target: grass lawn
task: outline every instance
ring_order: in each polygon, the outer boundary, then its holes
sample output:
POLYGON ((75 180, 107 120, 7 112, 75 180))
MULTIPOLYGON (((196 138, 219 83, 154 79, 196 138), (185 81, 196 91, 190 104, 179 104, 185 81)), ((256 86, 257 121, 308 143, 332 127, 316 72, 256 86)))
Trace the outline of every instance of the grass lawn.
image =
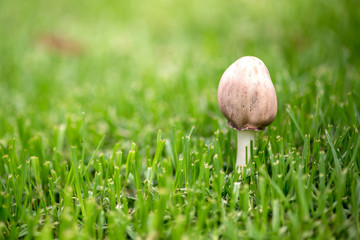
POLYGON ((105 239, 358 239, 360 235, 360 41, 360 18, 358 1, 352 0, 254 1, 180 0, 88 1, 0 0, 0 239, 105 239), (278 116, 265 131, 257 133, 255 146, 251 153, 250 174, 239 174, 233 169, 236 156, 236 131, 228 127, 217 105, 217 87, 222 73, 234 60, 247 55, 257 56, 267 65, 278 96, 278 116))

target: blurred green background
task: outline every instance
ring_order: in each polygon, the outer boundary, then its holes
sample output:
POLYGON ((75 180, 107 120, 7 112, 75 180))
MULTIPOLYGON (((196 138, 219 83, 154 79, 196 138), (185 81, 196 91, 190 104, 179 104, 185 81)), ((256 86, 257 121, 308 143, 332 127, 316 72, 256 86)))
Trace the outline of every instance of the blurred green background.
MULTIPOLYGON (((342 125, 352 125, 348 115, 336 115, 336 107, 347 103, 346 93, 360 89, 359 58, 360 17, 358 2, 354 0, 300 1, 240 1, 190 0, 174 1, 164 0, 142 1, 39 1, 0 1, 0 135, 3 140, 15 137, 17 123, 27 129, 29 136, 37 134, 50 136, 53 128, 68 122, 68 131, 73 126, 81 124, 82 112, 85 113, 90 144, 95 147, 101 135, 105 134, 108 147, 120 140, 124 145, 133 141, 142 146, 151 142, 160 127, 167 133, 174 122, 179 128, 188 129, 195 124, 197 136, 210 137, 217 128, 226 129, 226 124, 217 107, 216 96, 219 79, 226 68, 238 58, 247 55, 257 56, 267 65, 278 95, 279 113, 273 125, 279 127, 277 134, 286 134, 286 129, 280 127, 291 123, 285 111, 287 106, 292 108, 296 116, 302 115, 301 127, 305 133, 316 135, 319 129, 329 124, 342 125), (311 122, 316 106, 321 110, 321 120, 315 128, 307 128, 306 121, 311 122)), ((353 94, 356 103, 359 99, 358 94, 353 94)))

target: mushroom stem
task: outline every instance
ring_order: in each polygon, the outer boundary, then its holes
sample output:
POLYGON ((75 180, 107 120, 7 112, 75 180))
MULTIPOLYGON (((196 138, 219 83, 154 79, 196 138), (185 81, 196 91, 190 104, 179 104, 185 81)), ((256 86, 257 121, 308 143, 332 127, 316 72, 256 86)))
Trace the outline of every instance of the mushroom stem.
POLYGON ((244 167, 250 159, 250 150, 251 142, 252 140, 254 146, 255 142, 255 131, 249 130, 240 130, 242 131, 238 131, 237 138, 237 153, 236 164, 236 168, 238 171, 242 171, 244 167))

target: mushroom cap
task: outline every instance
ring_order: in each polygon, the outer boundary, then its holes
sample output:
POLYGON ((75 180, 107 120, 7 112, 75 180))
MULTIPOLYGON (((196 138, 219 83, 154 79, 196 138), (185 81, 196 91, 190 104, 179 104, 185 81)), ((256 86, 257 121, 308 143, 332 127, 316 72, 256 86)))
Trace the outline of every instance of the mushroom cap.
POLYGON ((277 112, 277 96, 267 68, 261 60, 252 56, 245 56, 234 62, 224 73, 221 78, 218 89, 218 103, 220 110, 227 119, 229 125, 237 130, 263 130, 275 119, 277 112))

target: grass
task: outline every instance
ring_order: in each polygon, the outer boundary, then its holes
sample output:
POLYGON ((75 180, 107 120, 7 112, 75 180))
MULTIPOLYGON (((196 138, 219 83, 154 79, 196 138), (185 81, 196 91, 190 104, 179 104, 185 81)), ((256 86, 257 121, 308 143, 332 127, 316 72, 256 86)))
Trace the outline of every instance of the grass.
POLYGON ((357 239, 360 235, 360 156, 359 151, 360 99, 359 42, 357 1, 333 1, 236 1, 142 1, 120 2, 72 1, 50 2, 37 0, 25 2, 15 1, 1 1, 0 21, 0 239, 66 239, 93 238, 128 239, 253 239, 357 239), (278 114, 274 123, 263 132, 258 132, 250 164, 251 174, 239 176, 233 169, 236 153, 236 132, 228 127, 217 106, 216 97, 217 84, 223 72, 234 60, 245 55, 254 55, 263 60, 268 67, 278 95, 278 114))

